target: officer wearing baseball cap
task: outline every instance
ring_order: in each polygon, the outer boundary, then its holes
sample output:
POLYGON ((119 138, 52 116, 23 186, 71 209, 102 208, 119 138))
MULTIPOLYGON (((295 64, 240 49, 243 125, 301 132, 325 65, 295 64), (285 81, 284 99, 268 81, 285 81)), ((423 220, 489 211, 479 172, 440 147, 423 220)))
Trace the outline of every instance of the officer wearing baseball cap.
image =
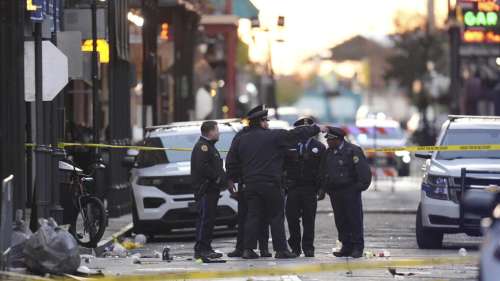
MULTIPOLYGON (((303 249, 305 257, 314 257, 314 240, 315 220, 317 205, 317 196, 319 189, 318 173, 321 159, 326 149, 322 143, 314 138, 310 138, 296 144, 293 148, 288 148, 285 158, 285 185, 288 192, 286 200, 286 216, 289 228, 289 232, 290 236, 288 242, 292 250, 296 255, 300 255, 303 249), (300 221, 302 220, 303 231, 302 236, 300 221)), ((299 119, 294 123, 294 127, 312 125, 315 123, 312 117, 304 117, 299 119)))
POLYGON ((342 248, 338 251, 336 251, 332 254, 337 257, 349 257, 358 258, 362 257, 364 249, 363 220, 361 192, 367 189, 371 182, 371 171, 366 158, 361 148, 345 140, 345 132, 340 128, 334 127, 330 127, 326 135, 328 147, 322 161, 320 169, 320 178, 322 187, 320 200, 324 198, 324 192, 329 195, 334 214, 335 223, 339 234, 339 239, 342 243, 342 248))
POLYGON ((248 208, 247 218, 244 226, 245 230, 243 258, 248 259, 259 258, 255 251, 264 220, 270 224, 274 250, 276 251, 275 258, 293 258, 297 256, 288 250, 284 225, 284 201, 281 186, 285 150, 304 140, 316 135, 321 131, 326 131, 326 127, 314 125, 300 126, 289 131, 280 129, 269 129, 268 110, 262 105, 248 111, 249 126, 238 137, 233 139, 230 150, 226 159, 226 168, 229 178, 235 182, 242 181, 245 186, 245 198, 248 208))

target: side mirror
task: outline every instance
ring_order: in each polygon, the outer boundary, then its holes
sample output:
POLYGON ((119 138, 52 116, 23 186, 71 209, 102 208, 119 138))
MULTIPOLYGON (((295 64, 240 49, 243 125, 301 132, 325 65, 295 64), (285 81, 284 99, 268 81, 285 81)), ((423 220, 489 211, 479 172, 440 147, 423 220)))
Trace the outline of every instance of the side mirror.
POLYGON ((497 193, 490 192, 486 192, 482 190, 470 190, 465 193, 464 200, 464 211, 468 213, 474 214, 483 217, 490 216, 496 204, 497 193))
POLYGON ((122 166, 126 168, 132 169, 132 168, 136 167, 136 157, 128 155, 122 159, 122 166))
POLYGON ((423 159, 431 159, 432 155, 431 153, 427 152, 417 152, 416 154, 415 152, 415 157, 423 159))

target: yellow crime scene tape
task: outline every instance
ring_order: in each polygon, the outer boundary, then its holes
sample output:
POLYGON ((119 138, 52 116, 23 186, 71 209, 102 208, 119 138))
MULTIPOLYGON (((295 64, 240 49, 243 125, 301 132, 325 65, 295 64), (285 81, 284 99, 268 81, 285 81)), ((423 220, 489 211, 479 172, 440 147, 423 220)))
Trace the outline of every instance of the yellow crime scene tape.
MULTIPOLYGON (((500 150, 500 144, 483 144, 481 145, 457 145, 435 146, 413 146, 395 147, 373 148, 364 149, 365 152, 397 152, 399 151, 416 152, 450 151, 465 151, 496 150, 500 150)), ((170 148, 156 147, 144 146, 122 145, 118 145, 94 143, 67 143, 65 142, 57 144, 59 148, 81 147, 110 149, 128 149, 148 151, 192 151, 192 148, 170 148)), ((36 144, 26 144, 27 147, 36 147, 36 144)), ((224 150, 220 150, 220 152, 228 152, 224 150)))
POLYGON ((415 146, 397 147, 393 147, 375 148, 365 149, 365 152, 395 152, 399 151, 418 152, 422 152, 445 151, 468 151, 491 150, 500 150, 500 144, 483 144, 479 145, 457 145, 435 146, 415 146))
POLYGON ((210 271, 212 270, 178 272, 168 272, 145 275, 128 275, 100 277, 95 279, 87 278, 85 280, 120 281, 130 281, 134 280, 149 281, 172 280, 201 280, 225 278, 233 278, 255 276, 270 276, 299 275, 329 272, 350 272, 362 270, 382 270, 392 268, 408 268, 426 266, 453 265, 474 265, 478 262, 477 258, 471 257, 439 258, 439 257, 434 258, 399 259, 379 261, 348 261, 341 263, 319 263, 303 265, 286 266, 278 267, 269 267, 229 270, 210 271))

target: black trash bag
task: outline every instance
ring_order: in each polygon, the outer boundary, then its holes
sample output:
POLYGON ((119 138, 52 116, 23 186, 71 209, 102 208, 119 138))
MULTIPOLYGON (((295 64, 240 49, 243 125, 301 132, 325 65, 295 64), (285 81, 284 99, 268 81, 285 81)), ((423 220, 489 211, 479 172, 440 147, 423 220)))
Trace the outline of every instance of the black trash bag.
POLYGON ((22 220, 20 216, 17 217, 13 227, 10 250, 8 258, 9 262, 9 267, 14 268, 26 267, 25 262, 24 248, 26 243, 33 234, 29 228, 27 223, 22 220))
POLYGON ((80 265, 80 253, 78 243, 69 232, 57 226, 57 223, 51 219, 48 221, 44 219, 39 220, 40 227, 30 239, 28 240, 24 249, 25 258, 25 262, 29 270, 35 273, 44 274, 48 273, 57 275, 74 273, 80 265))

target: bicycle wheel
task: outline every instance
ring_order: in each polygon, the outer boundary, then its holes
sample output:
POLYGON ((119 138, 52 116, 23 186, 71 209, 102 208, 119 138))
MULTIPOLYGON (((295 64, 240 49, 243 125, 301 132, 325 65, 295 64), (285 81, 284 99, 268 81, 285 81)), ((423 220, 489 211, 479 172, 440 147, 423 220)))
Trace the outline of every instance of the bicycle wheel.
POLYGON ((104 206, 101 200, 96 197, 88 196, 81 198, 81 207, 76 218, 70 226, 70 232, 81 246, 89 248, 95 248, 102 237, 104 233, 106 225, 106 214, 104 206))

